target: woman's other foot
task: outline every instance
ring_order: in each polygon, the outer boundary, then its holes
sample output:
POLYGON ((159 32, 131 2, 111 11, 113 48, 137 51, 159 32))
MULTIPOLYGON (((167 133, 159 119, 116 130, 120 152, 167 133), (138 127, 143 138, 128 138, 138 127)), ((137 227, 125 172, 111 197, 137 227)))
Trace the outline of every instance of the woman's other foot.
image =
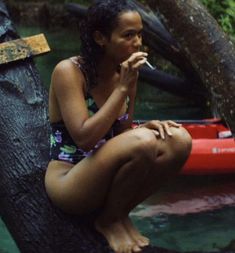
POLYGON ((140 247, 144 247, 149 245, 150 244, 150 240, 146 237, 141 234, 133 224, 130 218, 127 216, 126 218, 122 220, 122 222, 125 228, 131 237, 137 244, 140 247))
POLYGON ((138 245, 132 238, 126 230, 122 222, 119 221, 108 224, 103 224, 97 220, 95 223, 95 227, 97 231, 101 233, 106 239, 108 242, 110 246, 114 251, 116 253, 128 253, 141 252, 141 248, 138 245))

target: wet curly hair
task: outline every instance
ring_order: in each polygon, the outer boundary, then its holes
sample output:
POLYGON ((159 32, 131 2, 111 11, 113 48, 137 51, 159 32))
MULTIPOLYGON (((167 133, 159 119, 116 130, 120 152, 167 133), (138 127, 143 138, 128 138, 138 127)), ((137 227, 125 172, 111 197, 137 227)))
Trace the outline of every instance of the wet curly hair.
POLYGON ((86 75, 88 90, 95 86, 97 83, 97 67, 98 60, 103 54, 103 50, 94 40, 93 35, 95 31, 99 31, 108 38, 110 38, 113 30, 117 26, 118 22, 118 17, 122 12, 133 11, 137 10, 126 0, 96 0, 98 1, 93 1, 93 4, 89 8, 85 19, 81 21, 79 26, 81 45, 80 50, 80 54, 83 60, 83 64, 82 65, 86 75))

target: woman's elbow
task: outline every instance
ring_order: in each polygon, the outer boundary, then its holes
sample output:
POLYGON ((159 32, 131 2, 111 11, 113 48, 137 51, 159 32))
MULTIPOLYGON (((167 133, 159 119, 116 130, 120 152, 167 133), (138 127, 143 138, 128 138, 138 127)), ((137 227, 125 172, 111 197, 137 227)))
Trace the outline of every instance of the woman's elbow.
POLYGON ((95 145, 93 141, 88 138, 90 137, 84 137, 78 136, 74 138, 74 141, 78 148, 80 148, 86 152, 87 152, 93 149, 95 145))

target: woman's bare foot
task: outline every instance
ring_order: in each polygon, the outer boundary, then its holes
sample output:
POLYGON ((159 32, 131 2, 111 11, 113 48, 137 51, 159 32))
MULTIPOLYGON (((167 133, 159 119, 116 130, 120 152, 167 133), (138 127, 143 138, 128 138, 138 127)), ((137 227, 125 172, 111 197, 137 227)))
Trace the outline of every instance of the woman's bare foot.
POLYGON ((132 239, 136 242, 139 247, 144 247, 149 245, 150 244, 150 240, 146 237, 140 234, 140 233, 137 229, 133 224, 130 218, 127 216, 126 218, 122 220, 122 222, 127 231, 130 235, 132 239))
POLYGON ((114 251, 116 253, 126 253, 141 252, 140 248, 127 232, 122 222, 119 221, 108 224, 103 224, 97 220, 96 219, 95 226, 96 230, 102 234, 107 240, 110 246, 114 251))

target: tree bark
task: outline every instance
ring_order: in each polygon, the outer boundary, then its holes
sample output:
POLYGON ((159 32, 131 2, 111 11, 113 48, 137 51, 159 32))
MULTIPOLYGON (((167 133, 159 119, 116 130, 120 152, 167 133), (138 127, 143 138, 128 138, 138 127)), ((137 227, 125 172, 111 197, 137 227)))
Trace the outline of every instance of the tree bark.
MULTIPOLYGON (((90 220, 83 217, 78 218, 67 215, 53 206, 47 197, 44 187, 44 175, 47 165, 49 157, 49 128, 47 106, 47 93, 43 87, 38 73, 31 59, 15 62, 0 66, 0 99, 2 107, 0 115, 0 208, 1 216, 22 253, 51 253, 62 252, 60 253, 89 252, 111 252, 102 237, 97 234, 90 224, 90 220)), ((7 41, 18 37, 5 8, 4 4, 0 1, 0 42, 7 41)))
POLYGON ((218 113, 226 122, 235 136, 235 50, 233 44, 219 26, 216 21, 208 12, 205 7, 196 0, 163 0, 147 0, 147 1, 151 7, 158 10, 163 15, 163 21, 182 48, 186 56, 192 64, 195 70, 198 74, 204 85, 210 94, 212 104, 218 113))
POLYGON ((143 20, 144 25, 143 34, 144 43, 152 49, 156 53, 160 55, 169 61, 180 69, 190 83, 189 86, 197 85, 199 90, 200 86, 200 80, 198 75, 191 63, 186 57, 176 39, 172 35, 163 23, 160 18, 162 14, 158 12, 154 12, 149 8, 148 8, 137 1, 133 0, 130 3, 136 8, 141 15, 143 20))

